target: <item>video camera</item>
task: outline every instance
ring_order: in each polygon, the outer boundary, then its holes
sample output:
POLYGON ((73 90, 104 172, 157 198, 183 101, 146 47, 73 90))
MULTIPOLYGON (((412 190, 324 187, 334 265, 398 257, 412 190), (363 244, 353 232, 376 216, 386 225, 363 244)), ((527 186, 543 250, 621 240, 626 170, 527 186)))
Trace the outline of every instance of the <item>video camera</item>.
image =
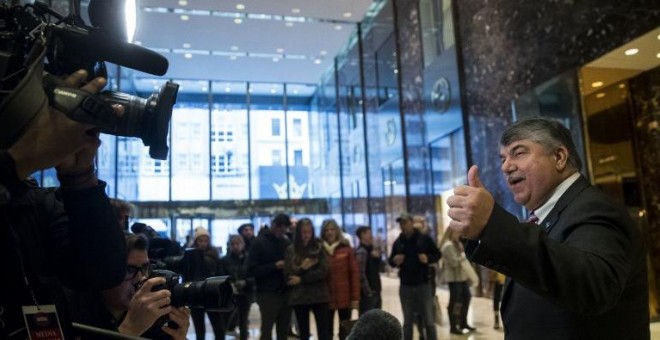
POLYGON ((37 1, 23 6, 0 4, 0 149, 6 149, 19 139, 22 133, 35 116, 46 107, 46 100, 52 106, 66 114, 70 119, 98 127, 101 132, 119 136, 140 137, 145 146, 150 146, 149 153, 152 158, 165 160, 169 149, 166 143, 173 106, 176 101, 179 86, 169 81, 162 86, 159 92, 146 99, 119 92, 105 91, 99 94, 91 94, 76 88, 64 86, 61 77, 72 73, 79 69, 87 69, 90 80, 97 76, 107 77, 105 61, 156 75, 164 75, 169 65, 166 58, 150 50, 115 38, 102 29, 87 26, 79 16, 64 17, 42 2, 37 1), (112 107, 115 103, 125 107, 125 114, 118 118, 112 107), (52 24, 49 19, 58 19, 52 24))

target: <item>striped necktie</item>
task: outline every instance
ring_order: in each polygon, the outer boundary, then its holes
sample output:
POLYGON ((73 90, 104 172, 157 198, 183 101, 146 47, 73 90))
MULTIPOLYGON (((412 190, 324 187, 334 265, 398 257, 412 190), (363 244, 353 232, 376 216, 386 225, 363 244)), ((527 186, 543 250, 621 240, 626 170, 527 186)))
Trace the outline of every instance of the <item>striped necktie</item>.
POLYGON ((538 224, 539 220, 539 218, 535 215, 533 211, 531 212, 530 212, 526 220, 524 221, 527 223, 531 223, 538 224))

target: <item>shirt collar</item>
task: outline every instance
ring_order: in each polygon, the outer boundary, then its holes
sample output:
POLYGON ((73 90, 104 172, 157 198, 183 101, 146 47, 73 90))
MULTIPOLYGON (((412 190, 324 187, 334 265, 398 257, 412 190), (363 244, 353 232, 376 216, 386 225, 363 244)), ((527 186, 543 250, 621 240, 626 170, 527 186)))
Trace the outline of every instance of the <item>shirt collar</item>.
POLYGON ((563 181, 556 187, 554 192, 551 196, 543 205, 538 208, 534 210, 534 214, 539 218, 539 222, 543 221, 549 214, 559 199, 568 189, 580 176, 580 172, 576 172, 570 176, 563 181))

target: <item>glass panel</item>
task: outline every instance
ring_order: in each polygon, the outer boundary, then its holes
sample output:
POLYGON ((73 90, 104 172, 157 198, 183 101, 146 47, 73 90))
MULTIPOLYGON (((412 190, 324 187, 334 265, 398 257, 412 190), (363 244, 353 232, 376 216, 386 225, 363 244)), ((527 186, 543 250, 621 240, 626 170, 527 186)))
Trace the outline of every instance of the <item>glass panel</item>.
MULTIPOLYGON (((221 255, 227 253, 228 247, 229 236, 234 234, 238 234, 238 228, 241 224, 248 223, 252 223, 251 219, 242 218, 244 219, 216 219, 212 220, 211 227, 212 242, 213 246, 221 250, 221 255)), ((257 231, 255 229, 255 234, 257 231)))
POLYGON ((291 199, 299 199, 308 197, 307 191, 309 184, 309 156, 310 148, 308 128, 308 123, 309 111, 291 111, 287 111, 287 117, 289 124, 288 145, 289 155, 288 159, 289 171, 289 183, 288 194, 291 199), (295 135, 296 125, 299 125, 300 135, 295 135))
POLYGON ((145 219, 136 219, 131 221, 131 225, 136 222, 143 223, 151 227, 158 233, 160 237, 167 239, 171 238, 170 237, 171 229, 171 220, 167 218, 149 218, 145 219))
POLYGON ((172 200, 208 200, 210 196, 209 153, 209 119, 208 96, 200 96, 201 89, 195 89, 195 86, 207 86, 208 82, 197 82, 187 81, 181 83, 181 88, 195 91, 190 94, 185 92, 178 97, 172 116, 172 140, 171 145, 172 183, 172 200))
POLYGON ((177 218, 175 221, 176 232, 175 236, 175 240, 181 244, 185 247, 188 247, 189 243, 192 239, 192 220, 189 218, 177 218))
POLYGON ((259 84, 251 84, 249 89, 251 106, 250 111, 250 160, 252 176, 252 199, 287 199, 286 159, 282 156, 286 154, 285 131, 276 136, 273 132, 272 121, 284 122, 285 116, 283 101, 283 85, 258 83, 259 84))
POLYGON ((249 158, 248 119, 245 90, 246 84, 242 84, 244 90, 238 91, 239 85, 234 83, 232 87, 227 84, 213 83, 214 95, 211 116, 211 162, 212 184, 212 200, 249 199, 249 158), (233 92, 241 92, 237 95, 233 92))
POLYGON ((42 187, 58 187, 59 185, 59 181, 57 178, 56 174, 56 170, 54 168, 50 168, 43 171, 43 176, 41 184, 42 187))
POLYGON ((116 197, 116 183, 115 179, 117 159, 116 158, 116 149, 117 137, 112 135, 105 134, 101 134, 100 138, 102 142, 97 154, 97 177, 107 183, 106 192, 109 197, 116 197))

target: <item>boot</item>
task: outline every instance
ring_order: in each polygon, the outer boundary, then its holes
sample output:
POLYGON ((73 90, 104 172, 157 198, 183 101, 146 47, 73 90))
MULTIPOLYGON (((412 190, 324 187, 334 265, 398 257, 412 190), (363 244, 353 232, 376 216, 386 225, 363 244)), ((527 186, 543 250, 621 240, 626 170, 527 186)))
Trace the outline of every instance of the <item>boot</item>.
POLYGON ((450 325, 450 334, 462 335, 464 334, 462 330, 459 326, 460 322, 460 304, 456 304, 447 308, 448 312, 448 316, 450 325))
POLYGON ((494 311, 494 324, 493 328, 496 330, 499 330, 500 328, 500 324, 499 311, 494 311))
POLYGON ((466 329, 471 332, 477 331, 475 330, 477 329, 471 326, 467 323, 467 317, 469 306, 469 304, 457 304, 461 306, 459 313, 460 313, 460 324, 459 328, 462 329, 466 329))

